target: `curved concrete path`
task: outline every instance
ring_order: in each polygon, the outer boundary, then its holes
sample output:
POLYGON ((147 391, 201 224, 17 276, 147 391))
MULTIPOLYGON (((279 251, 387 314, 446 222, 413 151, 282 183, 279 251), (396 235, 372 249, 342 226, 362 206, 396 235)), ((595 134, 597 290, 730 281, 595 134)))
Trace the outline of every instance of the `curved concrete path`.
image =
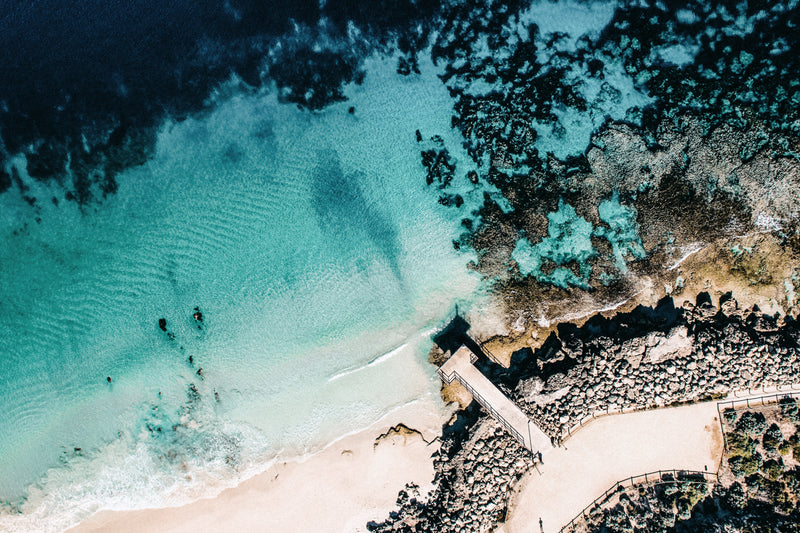
POLYGON ((542 531, 549 533, 557 532, 597 497, 619 480, 657 470, 682 469, 715 472, 723 454, 723 439, 718 418, 717 403, 713 401, 678 407, 606 416, 596 419, 569 438, 561 448, 551 448, 544 453, 543 463, 532 469, 518 483, 510 499, 509 520, 499 531, 505 533, 540 532, 539 519, 542 519, 542 531))

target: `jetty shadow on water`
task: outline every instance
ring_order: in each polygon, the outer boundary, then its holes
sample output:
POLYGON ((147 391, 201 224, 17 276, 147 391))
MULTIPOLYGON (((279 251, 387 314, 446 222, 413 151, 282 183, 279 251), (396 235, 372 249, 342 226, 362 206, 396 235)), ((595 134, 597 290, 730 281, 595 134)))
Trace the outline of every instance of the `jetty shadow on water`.
POLYGON ((471 327, 467 320, 459 314, 456 309, 456 315, 445 328, 433 336, 432 339, 437 346, 446 353, 452 354, 463 345, 469 348, 474 354, 478 356, 478 362, 485 361, 491 362, 491 358, 484 348, 467 333, 471 327))

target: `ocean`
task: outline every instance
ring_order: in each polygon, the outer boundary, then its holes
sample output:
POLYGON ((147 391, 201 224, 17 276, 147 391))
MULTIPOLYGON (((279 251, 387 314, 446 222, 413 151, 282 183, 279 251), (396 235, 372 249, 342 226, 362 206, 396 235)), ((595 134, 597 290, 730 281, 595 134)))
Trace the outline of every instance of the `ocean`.
POLYGON ((569 299, 573 294, 611 296, 634 287, 633 277, 652 273, 637 262, 695 246, 704 227, 733 221, 737 201, 770 193, 764 220, 796 218, 793 204, 753 164, 751 176, 734 174, 765 150, 793 159, 800 101, 795 78, 798 37, 781 29, 797 26, 796 0, 775 6, 568 0, 437 2, 134 0, 123 5, 95 0, 39 0, 0 9, 0 531, 60 531, 99 510, 173 506, 217 493, 280 460, 305 456, 403 406, 439 396, 440 383, 428 358, 434 334, 459 307, 487 331, 525 330, 525 320, 548 320, 529 294, 569 299), (724 177, 706 137, 718 127, 769 130, 739 152, 724 177))
POLYGON ((116 509, 176 504, 216 490, 262 467, 276 456, 287 458, 314 451, 337 437, 369 425, 391 409, 438 393, 438 378, 427 360, 432 331, 457 305, 480 301, 480 278, 466 268, 475 252, 454 249, 464 213, 481 201, 484 190, 465 177, 473 167, 450 124, 451 101, 431 61, 422 62, 419 76, 405 77, 395 73, 396 58, 375 56, 367 60, 364 83, 345 86, 347 101, 313 112, 278 102, 275 90, 242 91, 233 80, 218 90, 208 110, 183 121, 166 120, 159 128, 154 153, 145 164, 122 172, 116 194, 88 208, 66 200, 58 184, 39 183, 26 176, 24 160, 13 161, 33 197, 53 199, 31 206, 18 194, 3 194, 0 221, 4 246, 0 249, 0 371, 4 392, 0 398, 0 498, 9 509, 0 516, 0 530, 57 530, 102 507, 116 509), (455 186, 467 204, 458 209, 438 204, 425 180, 416 130, 427 139, 438 134, 456 164, 455 186))

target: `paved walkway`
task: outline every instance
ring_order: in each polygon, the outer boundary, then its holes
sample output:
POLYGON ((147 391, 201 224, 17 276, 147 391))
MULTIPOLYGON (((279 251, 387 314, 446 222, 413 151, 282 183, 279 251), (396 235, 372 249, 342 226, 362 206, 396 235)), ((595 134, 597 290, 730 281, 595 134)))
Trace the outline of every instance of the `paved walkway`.
POLYGON ((540 532, 538 519, 542 519, 543 531, 547 533, 557 532, 598 496, 619 480, 657 470, 680 469, 715 472, 722 457, 723 443, 716 401, 691 405, 601 417, 582 428, 566 441, 563 448, 553 448, 544 453, 543 463, 528 472, 519 483, 511 497, 510 519, 499 531, 505 533, 540 532))
POLYGON ((550 438, 540 429, 522 412, 520 408, 507 397, 487 378, 472 364, 475 358, 474 353, 465 346, 461 346, 439 370, 440 376, 449 384, 455 379, 465 386, 479 403, 491 413, 494 418, 503 425, 532 452, 540 451, 543 453, 552 447, 550 438))

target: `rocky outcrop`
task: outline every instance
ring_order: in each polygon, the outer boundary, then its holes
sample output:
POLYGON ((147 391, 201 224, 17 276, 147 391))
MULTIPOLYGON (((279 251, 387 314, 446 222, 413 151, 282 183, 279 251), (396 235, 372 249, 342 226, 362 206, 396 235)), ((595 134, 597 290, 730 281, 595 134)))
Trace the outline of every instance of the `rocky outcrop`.
MULTIPOLYGON (((782 320, 753 309, 742 311, 730 297, 717 306, 703 293, 695 303, 676 308, 670 298, 653 308, 641 307, 608 320, 597 315, 581 327, 563 323, 539 349, 516 352, 508 369, 483 357, 475 364, 554 438, 563 437, 566 430, 590 414, 616 408, 639 406, 654 407, 711 398, 735 389, 785 384, 796 380, 800 369, 798 346, 800 327, 791 319, 782 320)), ((435 488, 423 499, 410 487, 399 494, 398 509, 383 522, 370 522, 367 529, 378 532, 486 532, 506 518, 507 498, 516 481, 535 464, 535 458, 474 402, 443 428, 442 446, 435 458, 435 488)))
POLYGON ((710 398, 733 390, 784 385, 796 381, 800 367, 797 341, 800 335, 797 323, 791 320, 779 325, 777 320, 756 310, 740 311, 728 300, 727 315, 702 296, 696 305, 688 303, 675 310, 670 300, 664 300, 659 308, 640 310, 611 321, 589 321, 583 328, 565 328, 540 350, 529 356, 526 364, 535 366, 535 371, 511 388, 512 379, 503 376, 507 392, 542 429, 554 437, 564 437, 570 428, 590 415, 627 408, 650 408, 710 398), (660 318, 660 330, 646 331, 660 318), (637 321, 646 320, 649 315, 651 323, 637 326, 637 321))
POLYGON ((382 522, 371 522, 366 526, 370 531, 381 532, 443 531, 478 532, 485 531, 505 518, 509 489, 534 464, 531 455, 492 418, 481 413, 474 403, 470 408, 461 412, 453 423, 445 428, 441 449, 435 457, 435 488, 424 501, 415 497, 415 487, 408 487, 398 495, 398 511, 390 513, 389 519, 382 522))

